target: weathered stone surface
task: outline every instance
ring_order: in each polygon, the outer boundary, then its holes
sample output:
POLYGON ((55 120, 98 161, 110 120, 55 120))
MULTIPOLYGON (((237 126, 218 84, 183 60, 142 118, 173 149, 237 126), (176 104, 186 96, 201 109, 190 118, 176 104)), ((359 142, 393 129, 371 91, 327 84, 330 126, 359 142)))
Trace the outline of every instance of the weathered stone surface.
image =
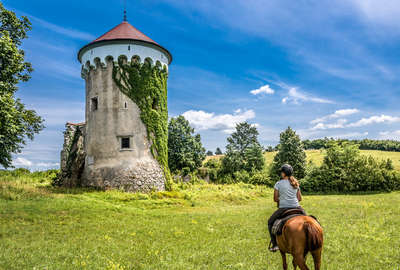
POLYGON ((107 189, 110 188, 122 189, 126 191, 135 191, 148 192, 154 190, 164 190, 164 178, 162 170, 156 162, 139 161, 127 166, 122 165, 115 167, 98 167, 94 170, 87 171, 86 175, 87 179, 84 181, 88 186, 103 187, 107 189))
POLYGON ((66 129, 64 132, 64 142, 63 149, 61 152, 61 165, 60 184, 69 187, 73 187, 80 186, 82 181, 82 176, 84 168, 86 155, 84 149, 85 123, 76 124, 68 123, 66 125, 66 129))

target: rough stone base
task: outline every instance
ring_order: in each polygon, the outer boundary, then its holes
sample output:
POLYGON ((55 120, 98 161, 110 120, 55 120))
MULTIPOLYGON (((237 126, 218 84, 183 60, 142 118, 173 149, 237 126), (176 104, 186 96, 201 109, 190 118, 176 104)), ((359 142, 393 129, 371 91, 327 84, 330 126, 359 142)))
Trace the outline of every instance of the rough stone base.
POLYGON ((86 186, 99 187, 109 189, 113 188, 118 189, 122 189, 125 191, 134 192, 138 191, 143 192, 149 192, 153 190, 161 191, 165 189, 163 172, 156 161, 137 161, 134 165, 128 166, 115 166, 111 167, 105 166, 90 166, 86 167, 82 184, 86 186))

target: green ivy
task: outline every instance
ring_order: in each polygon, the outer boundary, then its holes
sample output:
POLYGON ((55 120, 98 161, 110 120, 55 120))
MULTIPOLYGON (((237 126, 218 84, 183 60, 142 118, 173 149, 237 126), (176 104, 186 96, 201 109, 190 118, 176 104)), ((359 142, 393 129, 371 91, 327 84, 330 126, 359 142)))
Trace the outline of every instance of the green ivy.
POLYGON ((165 185, 167 190, 171 188, 172 180, 168 165, 168 119, 167 96, 167 85, 168 73, 165 67, 161 69, 161 65, 158 61, 153 67, 147 59, 143 64, 137 59, 127 63, 126 59, 120 58, 118 61, 118 65, 114 65, 113 72, 113 78, 119 89, 133 101, 139 108, 141 112, 140 115, 142 122, 146 125, 147 133, 151 146, 150 150, 153 156, 158 162, 163 170, 166 181, 165 185))

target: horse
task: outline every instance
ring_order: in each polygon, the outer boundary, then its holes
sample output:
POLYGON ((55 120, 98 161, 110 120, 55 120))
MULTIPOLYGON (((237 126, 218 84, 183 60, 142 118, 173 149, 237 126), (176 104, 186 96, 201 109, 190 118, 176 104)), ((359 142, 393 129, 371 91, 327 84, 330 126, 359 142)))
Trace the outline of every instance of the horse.
POLYGON ((323 230, 319 223, 314 218, 307 216, 296 216, 287 221, 282 230, 282 234, 277 237, 277 241, 283 261, 283 269, 287 270, 286 253, 292 254, 293 258, 292 262, 295 270, 298 265, 301 270, 309 270, 306 264, 306 255, 311 252, 314 262, 314 270, 320 270, 321 264, 321 257, 323 242, 323 230))

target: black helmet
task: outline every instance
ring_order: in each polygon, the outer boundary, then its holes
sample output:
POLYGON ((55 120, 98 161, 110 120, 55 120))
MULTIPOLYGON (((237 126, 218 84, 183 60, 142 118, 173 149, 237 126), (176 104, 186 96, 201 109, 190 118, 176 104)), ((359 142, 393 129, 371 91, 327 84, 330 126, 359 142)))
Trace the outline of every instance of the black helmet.
POLYGON ((288 164, 284 164, 284 166, 283 164, 280 170, 280 172, 282 172, 287 176, 289 177, 293 175, 293 170, 292 166, 288 164))

